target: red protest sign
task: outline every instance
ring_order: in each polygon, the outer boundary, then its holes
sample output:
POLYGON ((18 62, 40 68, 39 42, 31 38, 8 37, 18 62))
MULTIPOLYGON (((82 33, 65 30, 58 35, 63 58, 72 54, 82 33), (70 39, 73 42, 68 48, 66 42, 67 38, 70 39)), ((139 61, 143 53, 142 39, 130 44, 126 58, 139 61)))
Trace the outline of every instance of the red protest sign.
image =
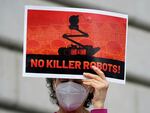
POLYGON ((101 69, 106 75, 109 80, 113 81, 117 81, 121 83, 125 83, 125 64, 126 48, 127 26, 127 16, 122 14, 115 13, 96 10, 84 9, 72 8, 40 7, 30 6, 26 7, 25 20, 25 25, 24 48, 24 75, 27 76, 41 77, 64 78, 83 78, 82 72, 92 72, 91 66, 94 65, 101 69))

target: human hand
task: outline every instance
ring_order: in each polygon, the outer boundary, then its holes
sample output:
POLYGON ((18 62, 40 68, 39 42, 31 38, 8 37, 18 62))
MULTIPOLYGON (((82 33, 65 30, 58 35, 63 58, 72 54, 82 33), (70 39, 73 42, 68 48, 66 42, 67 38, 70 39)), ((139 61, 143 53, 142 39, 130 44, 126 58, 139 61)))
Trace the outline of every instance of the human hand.
POLYGON ((107 92, 109 85, 108 81, 107 81, 105 76, 103 72, 98 68, 94 66, 92 66, 92 68, 97 74, 97 75, 89 73, 83 73, 83 75, 87 78, 89 79, 84 79, 83 82, 83 84, 93 87, 94 91, 94 95, 92 101, 92 105, 93 103, 94 108, 104 108, 104 104, 107 92))

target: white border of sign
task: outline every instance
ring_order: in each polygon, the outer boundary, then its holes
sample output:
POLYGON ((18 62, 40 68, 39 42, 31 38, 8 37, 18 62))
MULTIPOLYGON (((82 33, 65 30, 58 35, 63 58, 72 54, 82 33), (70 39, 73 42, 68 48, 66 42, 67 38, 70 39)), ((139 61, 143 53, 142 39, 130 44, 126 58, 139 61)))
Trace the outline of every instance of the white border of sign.
POLYGON ((61 7, 57 7, 41 6, 25 6, 24 24, 24 35, 23 52, 23 76, 26 77, 33 77, 50 78, 60 78, 60 75, 61 75, 61 78, 79 79, 87 79, 82 75, 76 75, 78 76, 69 74, 48 74, 28 73, 25 72, 26 62, 26 42, 27 26, 27 11, 31 9, 36 10, 41 10, 56 11, 60 11, 77 12, 82 12, 96 14, 100 14, 105 15, 118 17, 127 19, 127 23, 126 27, 127 25, 126 34, 126 40, 125 57, 125 67, 124 76, 124 80, 115 79, 113 78, 108 78, 107 76, 107 79, 108 81, 122 84, 125 84, 126 78, 126 58, 127 48, 127 44, 128 28, 128 15, 117 13, 105 11, 99 10, 90 9, 76 8, 61 7))

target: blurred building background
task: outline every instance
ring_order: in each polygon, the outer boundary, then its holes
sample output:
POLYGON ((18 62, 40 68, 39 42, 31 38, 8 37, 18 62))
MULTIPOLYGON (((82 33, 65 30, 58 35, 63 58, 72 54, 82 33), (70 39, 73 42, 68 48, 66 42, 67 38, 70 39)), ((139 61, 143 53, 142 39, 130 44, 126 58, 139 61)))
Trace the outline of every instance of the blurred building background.
POLYGON ((150 17, 149 13, 150 7, 150 1, 148 0, 111 0, 0 0, 0 113, 52 113, 56 111, 57 107, 51 103, 50 104, 48 91, 46 85, 45 79, 39 78, 22 78, 22 50, 23 38, 24 16, 24 6, 27 5, 58 6, 75 7, 97 9, 111 11, 128 14, 129 16, 128 42, 127 51, 127 81, 126 85, 110 84, 108 95, 106 102, 106 106, 109 110, 109 113, 150 113, 149 107, 150 103, 150 17))

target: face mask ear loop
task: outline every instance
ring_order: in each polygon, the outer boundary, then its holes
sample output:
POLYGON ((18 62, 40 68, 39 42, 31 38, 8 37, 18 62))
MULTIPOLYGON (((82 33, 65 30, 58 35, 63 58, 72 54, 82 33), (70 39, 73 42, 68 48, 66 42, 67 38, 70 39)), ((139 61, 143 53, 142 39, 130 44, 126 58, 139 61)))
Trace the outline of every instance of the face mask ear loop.
POLYGON ((56 84, 56 80, 54 83, 53 81, 53 88, 56 93, 56 86, 57 88, 56 84))
POLYGON ((88 94, 89 92, 90 94, 91 87, 89 86, 86 87, 88 88, 85 88, 88 94))
MULTIPOLYGON (((87 95, 86 96, 88 96, 90 92, 90 88, 91 90, 90 86, 87 86, 86 92, 87 90, 87 95)), ((86 97, 86 98, 87 98, 88 97, 86 97)))

